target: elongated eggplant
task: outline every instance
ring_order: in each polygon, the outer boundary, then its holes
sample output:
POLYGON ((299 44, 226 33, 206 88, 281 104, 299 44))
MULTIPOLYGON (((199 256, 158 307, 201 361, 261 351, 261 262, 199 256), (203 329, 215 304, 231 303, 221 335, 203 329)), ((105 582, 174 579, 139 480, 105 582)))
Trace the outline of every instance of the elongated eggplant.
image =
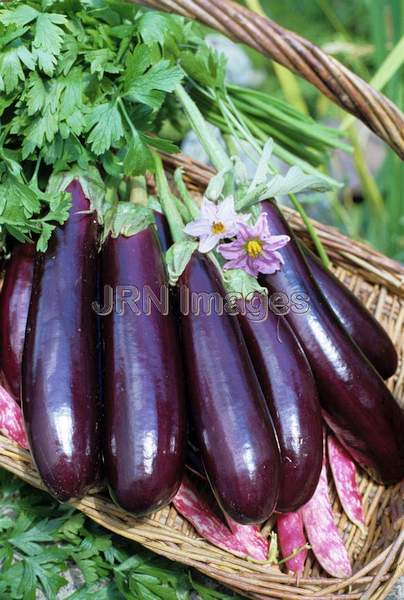
POLYGON ((395 373, 398 363, 398 358, 396 350, 388 334, 380 324, 359 300, 331 271, 326 269, 314 253, 302 244, 301 246, 305 254, 305 258, 318 286, 326 298, 332 309, 340 321, 364 354, 384 379, 388 379, 395 373))
POLYGON ((220 302, 224 293, 219 273, 208 258, 200 254, 194 254, 179 280, 182 305, 181 316, 181 326, 190 400, 197 438, 205 469, 215 495, 224 512, 237 522, 244 523, 262 522, 269 517, 275 508, 279 490, 280 466, 279 448, 270 415, 243 338, 237 318, 221 311, 220 302), (217 309, 212 305, 216 300, 220 303, 217 309), (190 305, 188 311, 185 298, 189 299, 190 305))
POLYGON ((19 401, 20 395, 21 364, 29 304, 31 295, 35 250, 35 245, 31 243, 20 244, 16 243, 12 250, 10 259, 7 265, 3 286, 0 297, 0 367, 3 373, 5 385, 10 393, 19 401))
POLYGON ((284 262, 281 270, 274 274, 263 277, 262 281, 271 292, 284 293, 289 300, 290 309, 287 313, 287 319, 301 343, 315 376, 325 419, 354 459, 361 465, 377 480, 387 484, 401 480, 404 476, 404 415, 380 376, 363 354, 336 317, 315 281, 290 228, 275 203, 266 201, 262 207, 268 217, 270 230, 274 234, 288 234, 292 239, 280 252, 284 262))
POLYGON ((88 213, 89 204, 78 181, 73 181, 66 190, 71 193, 72 203, 69 219, 63 227, 57 227, 51 237, 47 251, 36 255, 32 293, 29 309, 22 365, 22 405, 31 450, 42 479, 49 490, 60 502, 79 497, 98 482, 100 475, 100 459, 96 341, 96 315, 91 306, 96 297, 97 222, 94 214, 88 213))
POLYGON ((179 345, 174 316, 167 306, 167 283, 160 249, 154 226, 149 227, 129 237, 108 238, 102 250, 102 283, 115 291, 117 300, 114 310, 103 319, 105 374, 104 380, 106 435, 104 450, 107 479, 112 497, 120 506, 137 515, 144 515, 163 506, 170 501, 177 491, 181 482, 185 459, 186 420, 179 345), (152 303, 147 308, 147 299, 154 297, 162 301, 161 309, 152 303), (119 308, 120 299, 125 299, 119 308))
POLYGON ((262 296, 257 295, 254 299, 247 302, 244 309, 240 311, 239 318, 246 343, 262 388, 267 401, 280 445, 281 464, 280 490, 277 505, 278 512, 295 512, 311 498, 317 486, 321 471, 323 456, 323 438, 321 410, 316 386, 311 368, 297 338, 284 318, 271 313, 265 318, 256 318, 257 314, 266 315, 259 310, 257 304, 267 302, 262 296))

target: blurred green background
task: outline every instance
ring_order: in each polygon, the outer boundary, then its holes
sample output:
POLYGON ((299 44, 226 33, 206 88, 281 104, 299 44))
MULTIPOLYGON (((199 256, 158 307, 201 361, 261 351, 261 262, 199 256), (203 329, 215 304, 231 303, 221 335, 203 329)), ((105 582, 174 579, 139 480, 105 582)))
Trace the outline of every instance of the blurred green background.
MULTIPOLYGON (((335 177, 346 184, 343 192, 338 194, 338 203, 329 198, 326 207, 322 208, 319 218, 334 224, 353 238, 365 240, 382 252, 398 260, 404 260, 404 163, 364 128, 356 124, 346 127, 346 115, 317 91, 313 86, 302 80, 274 67, 271 62, 254 52, 248 51, 255 68, 266 72, 261 86, 264 90, 283 98, 296 107, 308 112, 317 120, 345 129, 347 137, 355 150, 352 158, 336 154, 325 168, 332 171, 335 177)), ((264 11, 268 16, 283 26, 304 36, 331 54, 367 81, 371 81, 375 77, 387 80, 382 90, 396 105, 403 109, 404 88, 404 0, 358 0, 354 2, 343 0, 244 0, 244 4, 252 9, 264 11)))

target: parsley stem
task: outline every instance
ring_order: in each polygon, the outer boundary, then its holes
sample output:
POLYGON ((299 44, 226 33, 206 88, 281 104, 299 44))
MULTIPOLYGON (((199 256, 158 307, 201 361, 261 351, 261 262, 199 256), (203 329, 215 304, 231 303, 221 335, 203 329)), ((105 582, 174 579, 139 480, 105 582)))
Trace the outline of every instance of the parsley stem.
POLYGON ((36 162, 34 172, 31 178, 31 182, 29 183, 35 184, 35 185, 38 189, 38 179, 39 169, 42 161, 42 157, 40 156, 39 156, 36 162))
POLYGON ((175 201, 169 188, 168 182, 165 174, 161 158, 157 152, 153 151, 153 155, 155 164, 155 168, 156 182, 159 199, 164 213, 168 221, 172 237, 174 242, 181 241, 187 237, 183 231, 184 223, 176 205, 175 201))
POLYGON ((122 99, 123 98, 118 98, 117 102, 121 109, 123 115, 128 124, 132 134, 134 138, 138 138, 138 133, 135 128, 126 109, 125 105, 122 99))

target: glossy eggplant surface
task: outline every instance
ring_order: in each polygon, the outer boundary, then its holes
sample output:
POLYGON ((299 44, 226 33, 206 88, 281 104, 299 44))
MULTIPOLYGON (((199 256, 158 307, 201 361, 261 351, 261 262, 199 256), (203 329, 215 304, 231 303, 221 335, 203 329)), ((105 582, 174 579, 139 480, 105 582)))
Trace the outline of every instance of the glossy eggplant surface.
POLYGON ((322 417, 317 388, 312 371, 300 344, 284 317, 269 313, 266 318, 255 318, 264 312, 257 310, 257 303, 265 303, 267 298, 258 295, 246 304, 246 310, 241 311, 239 318, 246 343, 267 402, 279 441, 281 457, 280 491, 277 506, 278 512, 295 512, 311 498, 317 486, 322 466, 323 446, 322 417))
POLYGON ((6 272, 0 298, 0 367, 3 373, 5 386, 16 400, 20 401, 20 391, 21 365, 27 319, 31 293, 34 267, 35 243, 17 243, 12 247, 11 256, 6 267, 6 272))
POLYGON ((404 476, 404 414, 379 375, 343 327, 320 290, 286 221, 274 202, 265 202, 261 204, 267 216, 271 232, 276 235, 286 234, 291 236, 291 241, 279 251, 284 261, 281 271, 261 278, 270 293, 282 294, 289 304, 286 318, 300 341, 312 368, 319 391, 324 417, 337 436, 356 461, 361 465, 378 481, 388 484, 401 480, 404 476))
POLYGON ((280 467, 279 447, 269 412, 243 338, 237 318, 220 309, 220 300, 224 295, 220 274, 207 256, 194 253, 179 281, 182 300, 181 327, 189 397, 197 440, 206 472, 216 497, 223 510, 236 521, 242 523, 258 523, 268 518, 275 509, 279 491, 280 467), (189 299, 189 310, 185 309, 184 293, 189 299))
POLYGON ((68 221, 53 232, 46 252, 36 254, 32 292, 29 309, 22 367, 22 405, 31 451, 45 485, 58 500, 64 501, 82 496, 99 481, 101 465, 100 457, 96 341, 96 316, 92 304, 96 298, 97 223, 95 215, 88 212, 89 204, 78 181, 73 181, 66 190, 71 193, 72 205, 68 221))
POLYGON ((398 363, 398 356, 395 348, 389 336, 382 326, 353 293, 329 270, 324 267, 317 256, 302 244, 306 260, 317 284, 341 323, 368 359, 384 379, 388 379, 395 373, 398 363))
POLYGON ((174 315, 169 304, 169 295, 160 247, 154 227, 150 227, 130 237, 108 238, 102 250, 102 282, 114 290, 115 298, 113 311, 102 319, 104 350, 105 427, 106 431, 104 451, 107 479, 112 497, 123 508, 136 515, 143 515, 153 511, 168 503, 178 490, 182 478, 185 459, 186 421, 180 350, 174 315), (159 307, 150 298, 155 298, 159 307))

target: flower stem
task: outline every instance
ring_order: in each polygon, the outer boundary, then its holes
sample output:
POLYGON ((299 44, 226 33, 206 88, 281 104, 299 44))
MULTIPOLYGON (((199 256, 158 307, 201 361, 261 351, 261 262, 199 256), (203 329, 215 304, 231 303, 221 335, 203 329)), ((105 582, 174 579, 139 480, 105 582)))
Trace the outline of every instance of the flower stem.
POLYGON ((153 151, 153 155, 156 169, 156 182, 159 199, 165 215, 169 224, 171 234, 174 242, 181 241, 186 237, 183 231, 184 223, 180 214, 170 190, 161 159, 158 153, 153 151))
POLYGON ((327 254, 323 245, 317 234, 317 233, 305 211, 295 195, 291 193, 289 197, 294 207, 301 217, 312 239, 319 256, 323 263, 326 268, 330 268, 331 264, 327 254))

